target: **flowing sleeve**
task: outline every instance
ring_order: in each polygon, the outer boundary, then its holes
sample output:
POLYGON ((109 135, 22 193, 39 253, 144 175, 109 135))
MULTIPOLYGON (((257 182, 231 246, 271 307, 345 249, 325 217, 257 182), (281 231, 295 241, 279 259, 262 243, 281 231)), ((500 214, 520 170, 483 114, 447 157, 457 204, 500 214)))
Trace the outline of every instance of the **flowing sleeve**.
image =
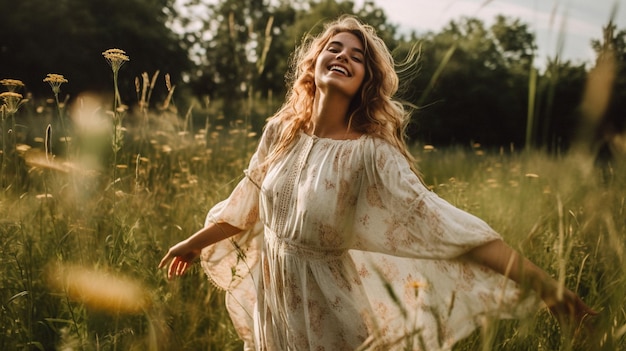
POLYGON ((248 167, 244 172, 244 176, 231 193, 228 198, 215 205, 208 213, 205 224, 214 223, 227 223, 245 231, 252 229, 259 222, 259 193, 261 184, 264 180, 267 169, 266 160, 270 151, 275 135, 275 122, 267 126, 263 134, 255 152, 251 158, 248 167))
POLYGON ((266 127, 256 150, 251 158, 243 177, 228 197, 211 208, 206 217, 205 225, 212 223, 227 223, 243 230, 242 232, 228 239, 220 241, 203 249, 200 258, 201 265, 212 283, 219 288, 226 291, 226 306, 235 328, 243 341, 246 350, 252 347, 253 343, 252 317, 256 300, 256 278, 258 270, 262 240, 263 226, 259 218, 259 191, 267 170, 266 161, 274 141, 277 135, 275 123, 270 122, 266 127))
POLYGON ((384 141, 374 140, 366 146, 364 152, 364 175, 355 212, 355 249, 351 253, 374 313, 374 320, 380 334, 388 340, 408 340, 415 345, 424 345, 426 349, 448 350, 459 340, 465 337, 486 320, 493 318, 523 317, 536 308, 538 299, 532 294, 527 294, 508 278, 480 265, 464 260, 458 257, 477 246, 502 237, 481 219, 455 207, 424 187, 402 154, 384 141))
POLYGON ((477 246, 501 237, 481 219, 457 208, 427 189, 411 169, 405 157, 389 144, 381 140, 375 139, 364 147, 364 165, 365 173, 356 210, 355 221, 356 243, 358 250, 373 251, 398 256, 428 259, 449 259, 457 257, 477 246))

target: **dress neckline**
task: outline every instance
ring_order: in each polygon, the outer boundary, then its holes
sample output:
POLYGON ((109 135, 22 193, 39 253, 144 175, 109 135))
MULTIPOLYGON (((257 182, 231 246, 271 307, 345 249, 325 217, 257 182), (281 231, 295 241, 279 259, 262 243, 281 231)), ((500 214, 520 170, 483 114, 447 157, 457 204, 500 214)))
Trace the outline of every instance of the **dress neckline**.
POLYGON ((368 137, 368 135, 364 133, 357 138, 351 139, 337 139, 324 137, 320 137, 312 134, 308 134, 304 131, 300 131, 301 134, 313 140, 314 141, 321 141, 334 143, 338 143, 357 142, 363 140, 368 137))

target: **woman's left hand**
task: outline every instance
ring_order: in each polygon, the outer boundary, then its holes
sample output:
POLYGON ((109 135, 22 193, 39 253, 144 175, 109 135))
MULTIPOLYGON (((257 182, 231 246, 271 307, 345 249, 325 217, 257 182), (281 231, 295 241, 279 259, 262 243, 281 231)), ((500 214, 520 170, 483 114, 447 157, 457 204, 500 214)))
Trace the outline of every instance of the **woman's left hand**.
POLYGON ((557 289, 553 289, 548 293, 542 294, 542 298, 548 307, 550 311, 558 321, 562 328, 573 329, 575 333, 581 330, 581 328, 590 329, 590 317, 597 315, 599 313, 594 310, 583 302, 580 297, 569 289, 565 288, 561 297, 558 296, 557 289))

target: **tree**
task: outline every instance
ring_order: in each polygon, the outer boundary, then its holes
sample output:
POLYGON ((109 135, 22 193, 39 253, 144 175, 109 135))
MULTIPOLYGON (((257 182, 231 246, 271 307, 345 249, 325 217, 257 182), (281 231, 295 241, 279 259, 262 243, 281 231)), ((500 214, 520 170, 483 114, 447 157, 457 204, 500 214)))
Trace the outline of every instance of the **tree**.
POLYGON ((500 16, 492 27, 486 28, 483 22, 474 18, 464 18, 458 21, 452 21, 439 33, 427 33, 422 39, 421 73, 412 83, 415 88, 420 90, 418 104, 422 105, 415 118, 415 126, 411 131, 411 137, 431 143, 442 144, 480 142, 484 144, 497 146, 512 143, 519 144, 523 143, 526 112, 528 74, 534 47, 534 36, 518 20, 511 22, 500 16))
POLYGON ((494 37, 495 42, 507 68, 514 71, 518 74, 527 75, 532 66, 533 61, 537 47, 535 41, 535 36, 530 30, 527 24, 523 23, 520 19, 511 19, 501 15, 497 15, 495 23, 491 26, 490 30, 494 37))
POLYGON ((125 94, 134 94, 134 78, 144 71, 153 72, 157 70, 170 73, 175 82, 190 66, 184 42, 166 26, 170 18, 176 15, 172 5, 175 0, 111 0, 93 1, 71 0, 54 1, 38 0, 22 1, 0 0, 0 31, 5 34, 0 42, 0 66, 2 78, 21 79, 32 92, 43 95, 49 92, 47 85, 41 81, 49 73, 63 74, 70 82, 63 87, 64 92, 74 94, 87 90, 110 90, 111 73, 100 53, 110 48, 120 48, 127 52, 131 60, 120 76, 120 87, 125 90, 125 94))
POLYGON ((260 36, 269 20, 269 15, 262 0, 256 0, 243 2, 239 1, 228 0, 209 5, 209 19, 204 25, 203 31, 208 38, 202 46, 202 60, 195 84, 196 88, 203 87, 207 93, 213 97, 217 96, 224 100, 225 114, 239 117, 241 113, 241 102, 252 88, 255 80, 256 63, 262 53, 258 46, 264 46, 260 36))
POLYGON ((578 112, 583 93, 585 79, 587 74, 584 64, 575 65, 568 61, 562 62, 558 58, 548 59, 546 70, 537 80, 536 93, 535 118, 537 122, 533 131, 532 146, 542 147, 549 151, 560 152, 567 150, 570 146, 572 140, 575 136, 580 117, 578 112))
POLYGON ((383 10, 375 6, 372 1, 366 1, 361 9, 354 9, 354 2, 329 0, 313 1, 300 0, 296 1, 282 0, 271 3, 260 0, 244 2, 233 0, 223 0, 209 7, 209 14, 204 21, 202 29, 195 34, 193 46, 199 48, 198 66, 191 76, 194 90, 199 95, 206 95, 223 101, 222 113, 228 118, 241 118, 245 99, 273 96, 282 97, 286 91, 285 76, 289 69, 289 59, 304 35, 308 33, 314 34, 321 30, 323 23, 342 14, 357 14, 366 22, 374 26, 390 46, 394 45, 395 27, 387 22, 387 18, 383 10))

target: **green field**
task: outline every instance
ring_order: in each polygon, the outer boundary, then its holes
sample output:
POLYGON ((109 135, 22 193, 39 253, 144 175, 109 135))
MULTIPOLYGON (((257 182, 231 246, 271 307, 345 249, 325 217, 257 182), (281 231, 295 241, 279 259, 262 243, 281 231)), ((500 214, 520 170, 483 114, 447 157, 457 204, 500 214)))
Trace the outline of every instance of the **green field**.
MULTIPOLYGON (((249 117, 226 122, 206 106, 180 112, 169 98, 166 102, 150 103, 145 93, 129 110, 121 103, 124 98, 79 97, 70 104, 56 99, 24 102, 16 113, 2 109, 3 133, 0 208, 0 350, 237 350, 242 348, 223 306, 224 293, 213 288, 197 264, 186 277, 171 282, 156 267, 167 248, 201 227, 208 208, 229 194, 240 177, 259 137, 249 117)), ((451 203, 486 220, 511 244, 582 296, 586 303, 600 311, 588 333, 573 336, 561 331, 555 320, 544 310, 522 321, 491 321, 469 338, 458 344, 454 350, 626 350, 626 242, 626 162, 617 160, 598 166, 589 156, 572 154, 554 155, 532 150, 517 150, 511 145, 501 149, 483 149, 478 145, 438 148, 416 144, 412 147, 427 185, 451 203)))

